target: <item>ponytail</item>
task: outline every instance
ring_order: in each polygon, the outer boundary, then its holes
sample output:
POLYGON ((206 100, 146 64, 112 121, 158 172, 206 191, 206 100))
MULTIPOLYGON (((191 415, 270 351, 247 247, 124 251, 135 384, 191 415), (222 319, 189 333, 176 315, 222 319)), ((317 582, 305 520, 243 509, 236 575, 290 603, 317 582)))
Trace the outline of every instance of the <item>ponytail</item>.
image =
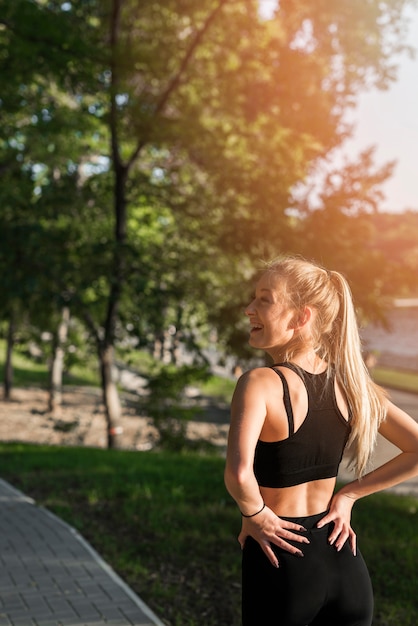
MULTIPOLYGON (((351 432, 348 444, 348 450, 350 457, 350 464, 360 478, 365 472, 376 442, 378 429, 386 414, 385 403, 385 391, 373 382, 363 359, 357 320, 350 288, 345 278, 339 272, 326 270, 318 265, 299 258, 286 257, 269 263, 267 271, 279 276, 285 280, 287 297, 291 306, 300 311, 307 306, 313 307, 317 313, 313 327, 311 339, 313 347, 319 356, 329 364, 329 372, 333 370, 337 381, 345 394, 351 417, 351 432)), ((288 347, 285 357, 290 362, 303 346, 296 344, 288 347)))
POLYGON ((362 355, 359 331, 350 288, 346 280, 340 273, 334 271, 329 273, 331 281, 334 286, 340 302, 339 312, 334 322, 333 340, 331 344, 331 361, 334 365, 337 379, 345 393, 351 416, 351 432, 348 444, 351 465, 359 476, 364 475, 376 442, 378 428, 385 417, 384 390, 372 381, 362 355))

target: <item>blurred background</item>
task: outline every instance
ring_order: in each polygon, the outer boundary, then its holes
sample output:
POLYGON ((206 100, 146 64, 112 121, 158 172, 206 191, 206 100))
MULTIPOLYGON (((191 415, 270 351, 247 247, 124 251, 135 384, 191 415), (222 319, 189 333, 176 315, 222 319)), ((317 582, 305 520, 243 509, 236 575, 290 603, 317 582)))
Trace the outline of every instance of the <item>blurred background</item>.
POLYGON ((216 376, 232 381, 261 357, 248 350, 244 308, 253 290, 253 276, 262 263, 282 253, 302 254, 346 275, 352 287, 369 363, 414 371, 418 370, 418 198, 415 169, 417 145, 417 63, 413 55, 418 23, 416 3, 411 0, 353 0, 345 1, 169 0, 139 3, 132 0, 0 0, 0 189, 1 343, 5 400, 13 399, 14 390, 28 386, 45 390, 45 412, 59 417, 67 385, 89 385, 95 389, 95 410, 103 411, 106 434, 100 445, 114 448, 124 428, 120 423, 124 405, 139 415, 151 415, 156 423, 173 410, 179 420, 188 415, 190 401, 216 376))

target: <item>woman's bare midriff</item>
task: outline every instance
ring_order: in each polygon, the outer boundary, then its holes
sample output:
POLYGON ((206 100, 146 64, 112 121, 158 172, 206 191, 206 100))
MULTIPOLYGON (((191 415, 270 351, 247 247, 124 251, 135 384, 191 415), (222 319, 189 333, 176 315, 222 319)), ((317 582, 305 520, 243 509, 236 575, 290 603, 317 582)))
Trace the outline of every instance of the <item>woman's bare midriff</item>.
POLYGON ((278 516, 291 517, 303 517, 318 514, 327 511, 335 489, 336 478, 329 478, 309 482, 290 487, 282 488, 276 488, 260 487, 260 491, 267 506, 275 512, 278 516))

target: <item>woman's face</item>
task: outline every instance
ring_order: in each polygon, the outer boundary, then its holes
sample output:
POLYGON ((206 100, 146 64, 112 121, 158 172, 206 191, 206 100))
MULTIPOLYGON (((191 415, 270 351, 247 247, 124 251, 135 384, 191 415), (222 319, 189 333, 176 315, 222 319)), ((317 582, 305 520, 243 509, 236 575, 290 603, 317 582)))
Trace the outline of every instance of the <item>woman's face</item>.
POLYGON ((257 283, 255 297, 245 310, 245 314, 249 317, 250 325, 250 334, 249 343, 252 347, 264 350, 274 358, 280 355, 281 349, 289 343, 294 335, 294 323, 295 311, 288 304, 285 296, 286 291, 283 279, 265 272, 257 283))

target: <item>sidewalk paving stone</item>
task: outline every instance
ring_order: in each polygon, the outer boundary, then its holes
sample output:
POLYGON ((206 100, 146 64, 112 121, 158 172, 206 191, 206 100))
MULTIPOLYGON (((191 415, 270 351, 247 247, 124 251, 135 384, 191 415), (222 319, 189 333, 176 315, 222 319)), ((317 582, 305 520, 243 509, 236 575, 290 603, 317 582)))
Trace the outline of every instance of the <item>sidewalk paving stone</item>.
POLYGON ((0 626, 164 626, 162 622, 104 561, 76 530, 26 496, 4 480, 0 479, 0 626))

